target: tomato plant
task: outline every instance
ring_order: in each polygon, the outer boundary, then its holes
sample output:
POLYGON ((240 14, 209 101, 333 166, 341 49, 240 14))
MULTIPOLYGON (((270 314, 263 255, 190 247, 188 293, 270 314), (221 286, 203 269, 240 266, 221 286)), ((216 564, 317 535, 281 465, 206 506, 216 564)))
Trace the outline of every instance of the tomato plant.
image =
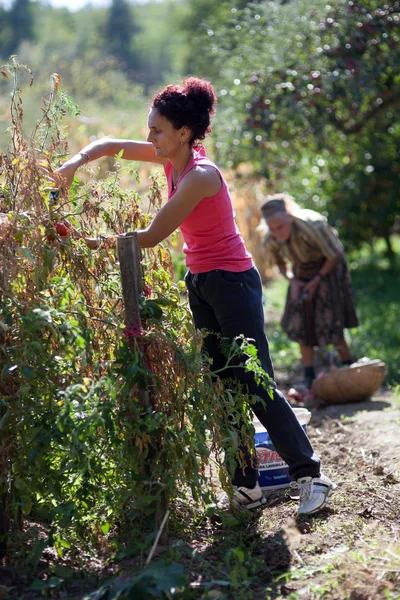
MULTIPOLYGON (((21 528, 23 520, 38 520, 46 526, 47 539, 37 537, 28 558, 34 567, 46 545, 54 546, 59 556, 79 554, 78 547, 94 548, 106 544, 112 555, 118 552, 118 532, 129 530, 137 548, 155 527, 169 504, 173 520, 174 502, 177 497, 204 504, 211 502, 214 490, 209 481, 217 464, 222 482, 228 482, 223 455, 224 445, 228 464, 241 445, 240 436, 248 440, 252 433, 251 419, 243 419, 242 433, 232 428, 231 422, 239 422, 235 414, 249 415, 244 394, 233 394, 215 382, 201 355, 202 334, 195 331, 180 281, 174 284, 171 257, 166 244, 143 253, 144 295, 140 298, 143 332, 129 342, 124 335, 124 312, 118 262, 113 241, 107 237, 96 252, 89 249, 80 235, 114 234, 146 226, 152 216, 141 211, 137 192, 124 190, 120 184, 121 165, 117 162, 117 172, 105 181, 75 182, 69 191, 49 195, 48 188, 61 155, 67 153, 67 140, 54 99, 54 89, 44 104, 42 122, 28 142, 23 131, 23 111, 18 89, 18 77, 27 70, 15 60, 4 68, 13 82, 11 139, 9 152, 1 157, 0 190, 3 213, 0 240, 0 259, 2 266, 0 315, 1 397, 0 495, 6 508, 1 534, 12 551, 11 532, 21 528), (146 407, 138 399, 144 386, 151 390, 151 403, 146 407), (79 235, 64 235, 72 229, 79 235)), ((158 209, 160 194, 158 178, 153 176, 150 196, 158 209)), ((240 349, 233 343, 227 352, 233 357, 240 349)), ((253 370, 258 368, 252 352, 248 351, 253 370)))

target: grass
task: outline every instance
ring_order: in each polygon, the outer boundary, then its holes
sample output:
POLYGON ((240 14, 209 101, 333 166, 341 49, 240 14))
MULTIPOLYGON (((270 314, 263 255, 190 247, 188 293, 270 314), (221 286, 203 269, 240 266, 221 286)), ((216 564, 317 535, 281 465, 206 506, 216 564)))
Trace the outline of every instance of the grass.
POLYGON ((396 405, 400 410, 400 385, 398 384, 397 384, 393 386, 392 391, 394 399, 396 405))
POLYGON ((270 350, 274 365, 275 370, 285 372, 286 374, 298 370, 301 364, 298 344, 290 340, 280 326, 280 321, 283 311, 285 303, 288 283, 282 276, 272 280, 265 290, 264 297, 264 308, 266 324, 266 331, 270 346, 270 350))
POLYGON ((359 328, 350 332, 350 340, 352 348, 357 356, 368 356, 372 358, 380 358, 386 363, 387 371, 387 383, 394 385, 400 382, 400 329, 398 325, 399 298, 398 283, 400 275, 400 268, 381 268, 377 265, 365 264, 352 271, 352 276, 360 324, 359 328))

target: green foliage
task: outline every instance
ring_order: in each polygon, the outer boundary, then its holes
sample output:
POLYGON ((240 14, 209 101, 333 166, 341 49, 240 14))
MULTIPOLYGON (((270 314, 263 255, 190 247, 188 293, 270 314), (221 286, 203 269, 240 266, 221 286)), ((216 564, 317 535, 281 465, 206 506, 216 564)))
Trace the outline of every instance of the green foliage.
POLYGON ((330 219, 340 231, 342 239, 348 248, 356 248, 361 243, 367 243, 379 237, 386 241, 388 256, 393 255, 394 251, 392 234, 396 225, 396 217, 399 213, 400 207, 397 186, 400 170, 400 126, 398 122, 390 124, 381 123, 380 129, 375 123, 367 126, 360 132, 356 141, 348 141, 345 155, 332 162, 330 168, 331 178, 325 183, 325 189, 332 201, 329 206, 330 219))
MULTIPOLYGON (((187 47, 184 67, 187 72, 193 75, 201 75, 206 76, 213 81, 218 81, 221 72, 220 69, 221 64, 219 58, 216 61, 216 50, 213 44, 208 41, 214 42, 214 33, 215 29, 225 25, 229 18, 230 12, 230 2, 225 1, 215 2, 212 0, 202 0, 200 3, 195 0, 190 0, 187 4, 185 13, 183 13, 179 22, 182 31, 187 41, 187 47)), ((225 40, 226 45, 231 48, 230 43, 233 36, 229 36, 229 40, 225 40)))
POLYGON ((132 41, 139 29, 135 23, 130 5, 124 0, 112 0, 105 29, 105 36, 110 54, 120 60, 120 69, 134 72, 137 69, 136 58, 132 50, 132 41))
MULTIPOLYGON (((138 69, 135 73, 135 79, 143 85, 146 92, 176 79, 184 70, 183 66, 186 48, 183 33, 178 29, 177 24, 186 8, 184 3, 177 0, 163 0, 163 1, 141 3, 135 4, 135 17, 140 28, 133 41, 133 48, 139 59, 138 69)), ((194 66, 189 70, 194 73, 194 66)))
POLYGON ((28 60, 38 79, 44 73, 55 71, 61 74, 69 91, 81 102, 82 98, 104 99, 106 87, 113 102, 127 103, 125 98, 120 98, 119 89, 126 77, 131 84, 144 85, 146 89, 164 82, 181 70, 183 39, 178 30, 171 34, 183 9, 177 0, 147 2, 138 4, 128 4, 122 0, 111 3, 110 8, 94 8, 90 5, 74 13, 65 8, 55 8, 42 3, 35 3, 30 0, 18 0, 8 11, 0 6, 0 56, 5 60, 12 54, 17 54, 23 62, 28 60), (112 82, 103 79, 106 72, 110 70, 111 64, 117 73, 116 79, 112 82))
MULTIPOLYGON (((129 5, 129 13, 136 27, 135 32, 129 27, 129 39, 123 44, 130 57, 121 60, 114 45, 121 43, 120 36, 106 35, 109 9, 88 6, 74 13, 65 8, 55 8, 43 3, 29 3, 33 18, 33 38, 13 47, 12 54, 18 54, 20 62, 28 62, 35 74, 35 85, 28 89, 22 77, 20 81, 26 103, 24 117, 26 130, 32 130, 38 117, 38 109, 42 97, 48 93, 48 74, 54 72, 61 75, 61 84, 79 105, 82 114, 79 120, 64 121, 70 128, 69 142, 73 149, 83 145, 91 135, 108 135, 124 138, 143 137, 147 115, 148 101, 143 92, 172 79, 180 72, 183 58, 182 48, 183 44, 182 35, 177 31, 171 36, 171 30, 175 29, 178 16, 182 9, 180 2, 171 0, 162 2, 150 2, 129 5)), ((11 30, 6 23, 10 12, 0 7, 0 56, 6 61, 10 55, 7 49, 11 30)), ((0 114, 7 114, 9 98, 7 84, 0 79, 0 114)), ((5 152, 7 138, 4 132, 8 122, 4 119, 0 124, 0 149, 5 152)))
POLYGON ((196 60, 200 73, 206 76, 211 73, 218 88, 220 106, 216 123, 218 141, 216 147, 218 160, 234 168, 250 163, 255 174, 266 179, 266 185, 273 191, 288 190, 306 206, 328 211, 332 222, 343 229, 343 238, 355 245, 373 236, 389 239, 399 206, 397 184, 399 168, 398 135, 400 84, 399 62, 400 40, 398 36, 399 3, 385 4, 375 1, 361 3, 338 0, 327 4, 321 0, 312 4, 301 0, 285 3, 264 1, 240 7, 238 3, 222 3, 209 14, 216 18, 214 25, 210 24, 211 16, 207 16, 208 0, 196 2, 196 12, 201 20, 197 35, 197 46, 203 47, 196 60), (211 59, 214 71, 208 70, 211 59))
POLYGON ((5 54, 12 54, 22 41, 31 41, 34 37, 34 23, 32 7, 30 0, 14 0, 8 13, 4 15, 6 27, 9 29, 9 36, 8 43, 5 44, 5 54))
POLYGON ((379 358, 386 363, 386 384, 398 384, 400 380, 400 333, 397 325, 399 304, 398 287, 396 283, 399 277, 399 265, 384 268, 369 264, 364 265, 360 264, 352 273, 352 278, 355 290, 357 307, 360 322, 360 326, 357 330, 351 331, 350 340, 356 356, 367 356, 371 358, 379 358))
POLYGON ((165 564, 161 560, 143 569, 139 575, 132 577, 123 576, 110 585, 106 585, 92 594, 84 598, 84 600, 128 600, 132 598, 139 600, 148 600, 168 598, 172 598, 178 590, 186 584, 186 577, 182 565, 176 564, 165 564))
POLYGON ((5 49, 9 47, 12 33, 10 28, 8 26, 8 13, 3 6, 0 6, 0 47, 5 49))

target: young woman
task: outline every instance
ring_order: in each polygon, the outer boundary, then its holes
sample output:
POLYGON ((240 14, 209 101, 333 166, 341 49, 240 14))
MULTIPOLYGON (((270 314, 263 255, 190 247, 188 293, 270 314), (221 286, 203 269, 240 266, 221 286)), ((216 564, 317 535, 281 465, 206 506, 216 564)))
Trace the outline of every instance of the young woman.
POLYGON ((284 330, 290 338, 299 343, 304 371, 305 387, 310 388, 315 377, 314 362, 314 348, 333 344, 337 350, 344 365, 349 365, 354 361, 344 338, 344 328, 358 327, 351 286, 350 276, 347 267, 343 248, 336 233, 328 224, 325 218, 315 211, 300 208, 291 197, 283 194, 268 197, 261 209, 268 228, 264 241, 265 247, 269 255, 269 261, 276 264, 281 272, 290 282, 285 308, 281 323, 284 330))
MULTIPOLYGON (((197 144, 210 132, 210 120, 216 101, 215 91, 208 80, 189 77, 180 85, 169 85, 154 97, 148 117, 149 134, 146 142, 103 138, 90 144, 63 165, 58 171, 63 185, 71 185, 77 168, 103 156, 112 156, 121 152, 124 159, 158 163, 164 166, 168 187, 168 201, 158 213, 148 228, 137 233, 141 248, 153 247, 179 227, 184 237, 184 249, 188 271, 186 277, 190 305, 196 327, 214 333, 205 337, 204 348, 215 370, 222 368, 227 362, 220 346, 220 338, 231 339, 241 335, 255 341, 263 368, 273 379, 274 375, 264 328, 261 281, 235 223, 231 199, 225 182, 219 170, 207 157, 203 147, 197 144)), ((247 387, 250 394, 258 399, 252 406, 252 410, 267 430, 276 449, 289 466, 289 474, 299 483, 300 495, 299 513, 308 514, 320 510, 326 503, 334 487, 331 481, 320 472, 320 462, 289 404, 280 391, 274 388, 272 400, 264 388, 256 383, 252 374, 239 367, 225 373, 247 387)), ((266 503, 259 486, 257 469, 249 465, 243 471, 238 465, 232 476, 234 491, 233 501, 235 506, 252 509, 266 503)), ((88 240, 89 244, 96 245, 96 240, 88 240)))

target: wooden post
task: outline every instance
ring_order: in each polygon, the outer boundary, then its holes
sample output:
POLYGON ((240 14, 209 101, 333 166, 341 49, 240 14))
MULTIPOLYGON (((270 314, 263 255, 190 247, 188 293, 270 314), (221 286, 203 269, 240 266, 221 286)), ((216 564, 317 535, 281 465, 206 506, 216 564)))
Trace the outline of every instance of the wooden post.
MULTIPOLYGON (((125 322, 128 327, 132 325, 141 326, 139 297, 142 292, 142 278, 140 249, 136 232, 131 232, 123 235, 117 236, 117 247, 120 266, 123 297, 125 308, 125 322)), ((154 504, 155 517, 157 529, 162 521, 163 516, 167 513, 169 502, 168 495, 164 489, 158 496, 158 500, 154 504)), ((151 404, 151 389, 140 389, 138 395, 140 404, 147 410, 151 404)), ((149 471, 148 475, 151 480, 151 462, 154 458, 157 452, 157 448, 159 441, 153 439, 151 448, 149 450, 147 467, 149 471)), ((166 539, 167 533, 167 528, 165 527, 163 533, 163 539, 166 539)), ((149 492, 151 495, 155 489, 151 485, 149 492)))
POLYGON ((117 247, 120 266, 123 297, 125 308, 125 321, 127 326, 135 324, 140 324, 140 317, 139 296, 142 291, 142 282, 140 256, 140 250, 136 232, 117 236, 117 247))
MULTIPOLYGON (((139 298, 143 288, 142 281, 141 260, 140 249, 136 232, 131 232, 126 234, 117 236, 117 248, 120 266, 123 299, 125 308, 125 322, 128 327, 134 325, 141 326, 139 298)), ((149 394, 147 389, 140 389, 138 396, 139 400, 142 406, 147 410, 149 406, 149 394)))

